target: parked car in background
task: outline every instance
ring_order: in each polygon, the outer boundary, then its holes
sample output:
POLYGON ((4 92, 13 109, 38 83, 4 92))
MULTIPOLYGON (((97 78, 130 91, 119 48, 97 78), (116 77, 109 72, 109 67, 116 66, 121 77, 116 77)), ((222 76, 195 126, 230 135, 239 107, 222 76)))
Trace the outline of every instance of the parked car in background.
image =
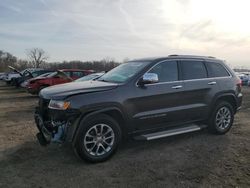
POLYGON ((96 73, 90 74, 81 78, 80 78, 76 80, 75 81, 75 82, 79 82, 93 80, 97 79, 105 74, 105 72, 99 72, 101 73, 96 73))
POLYGON ((213 133, 222 135, 227 133, 233 125, 235 113, 240 109, 242 101, 241 81, 229 67, 221 60, 215 58, 202 56, 193 56, 171 55, 167 57, 143 59, 136 60, 124 63, 113 69, 96 80, 82 83, 78 82, 68 83, 43 89, 40 93, 39 105, 36 109, 35 120, 39 132, 37 137, 41 145, 47 145, 52 142, 70 142, 78 156, 85 160, 93 162, 98 162, 105 161, 113 155, 121 142, 122 138, 129 136, 139 140, 150 140, 196 131, 207 128, 213 133))
POLYGON ((6 73, 0 73, 0 80, 3 80, 4 76, 5 78, 6 73))
POLYGON ((247 86, 250 78, 249 75, 250 74, 240 73, 235 74, 241 79, 242 83, 243 86, 247 86))
POLYGON ((58 70, 58 71, 51 74, 45 77, 40 77, 30 80, 28 84, 27 85, 27 91, 32 94, 37 94, 41 91, 40 90, 46 87, 52 86, 54 85, 61 84, 65 83, 70 82, 79 78, 85 76, 94 72, 95 71, 89 70, 71 69, 61 69, 63 70, 58 70))
POLYGON ((49 76, 51 74, 55 72, 48 72, 46 73, 45 73, 34 78, 29 78, 31 79, 26 80, 23 82, 22 82, 20 86, 24 88, 26 88, 30 81, 38 79, 49 76))
POLYGON ((41 75, 45 73, 51 73, 55 71, 51 70, 37 69, 36 69, 32 69, 34 70, 27 70, 23 73, 21 77, 15 78, 14 77, 13 84, 14 85, 17 87, 18 87, 25 81, 29 79, 34 78, 41 75))
POLYGON ((11 71, 12 72, 7 73, 7 74, 4 79, 4 81, 8 84, 15 85, 15 79, 21 77, 22 77, 25 72, 29 71, 31 72, 35 70, 34 68, 28 68, 24 70, 20 71, 17 69, 11 66, 8 66, 11 71))
POLYGON ((12 84, 15 77, 16 78, 21 77, 23 72, 26 70, 20 71, 19 71, 13 67, 9 66, 8 66, 11 71, 12 72, 8 72, 4 78, 4 81, 8 84, 12 84))

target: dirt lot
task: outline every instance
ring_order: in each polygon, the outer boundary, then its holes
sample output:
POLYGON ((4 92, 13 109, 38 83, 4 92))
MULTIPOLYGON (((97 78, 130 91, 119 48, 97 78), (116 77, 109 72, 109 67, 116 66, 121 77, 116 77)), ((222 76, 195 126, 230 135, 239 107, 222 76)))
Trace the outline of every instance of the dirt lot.
POLYGON ((88 164, 76 158, 71 149, 54 145, 45 148, 40 146, 36 140, 35 135, 37 131, 34 124, 33 116, 33 112, 38 100, 37 97, 31 96, 22 90, 13 88, 0 82, 0 187, 114 187, 250 187, 250 88, 244 88, 244 101, 242 111, 236 115, 235 125, 227 135, 221 136, 211 135, 205 130, 201 132, 194 133, 158 140, 148 142, 140 141, 132 141, 123 145, 112 159, 104 163, 98 164, 88 164))

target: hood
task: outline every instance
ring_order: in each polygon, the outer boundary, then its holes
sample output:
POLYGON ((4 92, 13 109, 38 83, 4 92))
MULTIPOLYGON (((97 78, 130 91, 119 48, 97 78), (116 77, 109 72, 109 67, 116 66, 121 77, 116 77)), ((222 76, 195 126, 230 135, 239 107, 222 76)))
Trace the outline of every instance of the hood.
POLYGON ((59 100, 64 99, 72 95, 81 94, 87 93, 104 91, 113 89, 117 87, 119 85, 115 83, 104 82, 100 81, 87 81, 85 82, 72 82, 64 84, 61 84, 49 87, 42 90, 41 91, 39 95, 39 96, 44 98, 47 99, 52 99, 59 100))
POLYGON ((8 66, 9 70, 10 69, 14 72, 22 76, 22 73, 13 67, 12 66, 8 66))

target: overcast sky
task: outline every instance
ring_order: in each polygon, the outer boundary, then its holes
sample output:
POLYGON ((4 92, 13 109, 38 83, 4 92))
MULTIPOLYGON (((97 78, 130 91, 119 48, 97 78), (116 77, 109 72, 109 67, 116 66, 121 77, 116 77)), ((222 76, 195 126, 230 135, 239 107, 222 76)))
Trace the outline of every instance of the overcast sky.
POLYGON ((245 65, 243 66, 250 67, 249 55, 250 51, 250 0, 71 0, 0 0, 0 49, 10 52, 20 58, 25 58, 25 50, 34 47, 42 48, 48 53, 50 57, 49 61, 76 60, 96 60, 108 57, 112 57, 119 61, 125 58, 131 59, 135 58, 155 56, 165 56, 171 54, 186 54, 209 55, 228 60, 231 65, 236 66, 245 65))

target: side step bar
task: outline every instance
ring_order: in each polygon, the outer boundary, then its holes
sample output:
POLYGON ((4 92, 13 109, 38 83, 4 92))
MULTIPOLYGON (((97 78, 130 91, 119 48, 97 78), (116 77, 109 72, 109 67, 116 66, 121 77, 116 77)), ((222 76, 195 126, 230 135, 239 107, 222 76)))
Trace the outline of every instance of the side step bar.
POLYGON ((203 128, 199 126, 194 124, 189 124, 191 125, 188 125, 184 127, 172 129, 159 132, 152 133, 141 135, 134 138, 137 140, 152 140, 161 138, 166 137, 182 134, 191 132, 198 131, 202 129, 203 128))

